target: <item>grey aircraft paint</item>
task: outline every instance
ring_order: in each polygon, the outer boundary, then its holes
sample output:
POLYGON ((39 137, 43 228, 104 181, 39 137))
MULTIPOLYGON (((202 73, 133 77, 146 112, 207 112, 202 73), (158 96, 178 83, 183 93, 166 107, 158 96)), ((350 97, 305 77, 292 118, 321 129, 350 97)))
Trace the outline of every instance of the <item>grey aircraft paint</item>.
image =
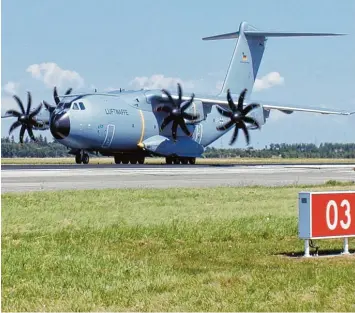
MULTIPOLYGON (((234 103, 237 104, 239 95, 243 94, 242 90, 246 89, 245 100, 242 106, 242 110, 252 106, 245 116, 250 121, 244 123, 249 130, 257 128, 251 122, 250 116, 261 126, 265 124, 271 110, 278 110, 288 114, 297 111, 330 114, 349 115, 355 113, 334 110, 300 107, 293 105, 273 104, 269 102, 257 101, 258 105, 253 107, 248 99, 259 69, 264 51, 267 37, 331 36, 342 35, 330 33, 310 33, 264 32, 259 30, 245 22, 241 22, 237 32, 202 38, 206 40, 215 40, 237 38, 232 56, 221 91, 218 95, 204 95, 196 96, 190 106, 185 112, 194 115, 199 114, 199 118, 192 121, 184 119, 191 136, 187 136, 178 126, 176 142, 172 136, 172 121, 162 131, 160 128, 168 113, 163 111, 158 113, 156 109, 166 104, 169 97, 160 90, 148 90, 126 91, 118 90, 106 93, 91 93, 75 95, 68 92, 63 96, 58 97, 55 90, 55 98, 57 107, 41 111, 34 116, 30 116, 32 120, 33 129, 40 130, 49 129, 56 140, 71 149, 71 153, 76 155, 77 163, 89 163, 87 152, 98 153, 116 156, 124 154, 131 156, 131 164, 147 155, 157 155, 178 158, 195 158, 201 156, 205 148, 237 125, 242 129, 240 122, 234 119, 234 125, 222 130, 217 130, 221 125, 225 125, 233 118, 223 111, 231 109, 225 96, 229 88, 232 92, 234 103)), ((17 127, 29 120, 25 113, 21 118, 9 111, 2 117, 18 117, 17 127)), ((191 95, 183 95, 181 99, 185 103, 190 100, 191 95)), ((171 95, 172 102, 178 99, 178 95, 171 95)))

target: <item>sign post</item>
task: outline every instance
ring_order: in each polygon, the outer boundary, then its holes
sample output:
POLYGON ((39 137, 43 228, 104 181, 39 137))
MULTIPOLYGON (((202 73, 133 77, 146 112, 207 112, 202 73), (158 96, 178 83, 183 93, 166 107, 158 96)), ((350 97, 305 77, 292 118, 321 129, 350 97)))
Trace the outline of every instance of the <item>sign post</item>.
POLYGON ((349 250, 348 237, 355 237, 355 191, 332 191, 330 192, 299 192, 299 238, 305 240, 305 257, 310 257, 309 248, 309 240, 317 239, 344 238, 343 254, 349 254, 349 250))

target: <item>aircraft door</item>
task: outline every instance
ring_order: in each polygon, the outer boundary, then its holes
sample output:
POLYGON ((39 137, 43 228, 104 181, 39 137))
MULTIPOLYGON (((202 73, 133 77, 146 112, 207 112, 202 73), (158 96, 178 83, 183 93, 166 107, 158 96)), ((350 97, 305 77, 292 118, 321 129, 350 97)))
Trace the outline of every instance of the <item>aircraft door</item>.
POLYGON ((102 145, 103 148, 109 148, 112 142, 114 135, 115 129, 115 125, 111 124, 109 124, 106 129, 105 134, 106 132, 104 141, 102 145))

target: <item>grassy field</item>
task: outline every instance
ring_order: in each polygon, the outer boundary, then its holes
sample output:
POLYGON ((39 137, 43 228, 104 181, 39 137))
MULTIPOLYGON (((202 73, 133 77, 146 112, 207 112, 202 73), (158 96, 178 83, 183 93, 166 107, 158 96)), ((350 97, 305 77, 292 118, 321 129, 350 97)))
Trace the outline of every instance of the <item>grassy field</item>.
MULTIPOLYGON (((303 242, 298 239, 297 204, 298 192, 302 190, 354 190, 355 185, 338 184, 338 186, 269 188, 263 187, 149 190, 116 190, 48 192, 20 194, 2 194, 2 311, 355 311, 355 256, 343 256, 335 258, 314 258, 306 259, 295 256, 303 253, 303 242)), ((338 253, 342 248, 342 240, 317 241, 320 246, 320 252, 325 249, 335 249, 338 253)), ((349 239, 350 250, 354 250, 354 240, 349 239)))
MULTIPOLYGON (((355 164, 355 159, 335 159, 313 158, 306 159, 302 158, 285 159, 281 158, 210 158, 196 158, 196 164, 234 164, 257 163, 275 164, 286 163, 316 163, 320 164, 325 163, 332 163, 355 164)), ((70 164, 75 164, 74 157, 70 157, 66 158, 1 158, 1 164, 70 164)), ((91 164, 114 164, 114 161, 112 157, 97 157, 89 159, 91 164)), ((146 158, 146 164, 165 164, 165 158, 146 158)))

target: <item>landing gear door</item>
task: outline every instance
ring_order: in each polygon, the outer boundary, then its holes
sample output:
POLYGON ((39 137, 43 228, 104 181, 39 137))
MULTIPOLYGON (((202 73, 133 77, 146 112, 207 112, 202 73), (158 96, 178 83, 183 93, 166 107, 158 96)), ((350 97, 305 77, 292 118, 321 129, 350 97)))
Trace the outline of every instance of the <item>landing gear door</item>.
POLYGON ((108 124, 105 133, 105 137, 104 141, 102 145, 103 148, 109 148, 112 142, 114 136, 115 130, 115 125, 111 124, 108 124))

